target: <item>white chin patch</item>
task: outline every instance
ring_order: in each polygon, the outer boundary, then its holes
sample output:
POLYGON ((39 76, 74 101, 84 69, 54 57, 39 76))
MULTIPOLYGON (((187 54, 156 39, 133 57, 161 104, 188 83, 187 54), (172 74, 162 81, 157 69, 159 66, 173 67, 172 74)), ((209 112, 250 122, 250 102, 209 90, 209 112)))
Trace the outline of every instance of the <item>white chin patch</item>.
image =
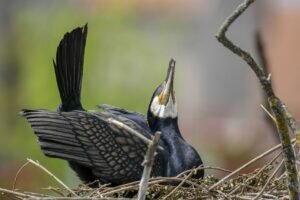
POLYGON ((174 103, 172 98, 170 97, 168 102, 167 105, 161 105, 157 96, 153 99, 150 109, 154 116, 161 118, 169 118, 167 117, 176 118, 177 116, 177 107, 176 103, 174 103))

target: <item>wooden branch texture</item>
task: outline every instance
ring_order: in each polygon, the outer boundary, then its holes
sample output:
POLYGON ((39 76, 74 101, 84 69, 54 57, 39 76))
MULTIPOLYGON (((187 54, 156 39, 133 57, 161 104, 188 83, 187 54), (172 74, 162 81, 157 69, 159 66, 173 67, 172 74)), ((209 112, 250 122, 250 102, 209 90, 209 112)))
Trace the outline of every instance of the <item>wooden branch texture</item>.
POLYGON ((145 200, 146 196, 147 189, 150 176, 151 175, 152 167, 155 157, 155 153, 157 148, 161 133, 160 132, 156 132, 153 138, 153 139, 148 146, 148 149, 146 153, 145 158, 143 163, 144 167, 143 173, 139 186, 138 200, 145 200))
POLYGON ((278 133, 280 138, 283 150, 285 161, 285 167, 287 172, 288 178, 288 185, 289 195, 290 199, 299 199, 299 195, 298 188, 299 188, 295 154, 290 139, 288 126, 291 126, 292 131, 296 129, 293 126, 295 121, 284 105, 281 101, 275 94, 272 87, 270 76, 265 73, 264 69, 257 64, 251 55, 251 54, 237 46, 225 36, 231 24, 256 0, 246 0, 237 7, 237 8, 224 22, 221 26, 219 31, 216 36, 219 42, 223 44, 227 48, 240 57, 249 65, 256 75, 259 80, 261 85, 267 96, 271 109, 275 115, 278 133))

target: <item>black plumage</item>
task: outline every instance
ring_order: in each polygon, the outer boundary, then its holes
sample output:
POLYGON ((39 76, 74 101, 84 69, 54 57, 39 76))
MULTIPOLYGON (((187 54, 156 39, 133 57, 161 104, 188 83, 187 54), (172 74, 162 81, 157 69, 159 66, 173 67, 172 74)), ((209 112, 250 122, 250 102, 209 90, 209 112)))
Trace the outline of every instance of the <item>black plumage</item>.
POLYGON ((61 106, 57 109, 60 111, 83 110, 80 100, 81 92, 82 78, 83 72, 84 56, 87 34, 88 29, 87 24, 83 28, 78 27, 71 32, 65 34, 59 45, 57 49, 56 58, 56 62, 53 61, 59 93, 62 101, 61 106))
MULTIPOLYGON (((117 185, 140 179, 143 169, 141 165, 149 142, 155 131, 162 131, 161 139, 153 167, 152 176, 174 176, 183 171, 198 166, 202 163, 201 159, 197 153, 182 137, 179 130, 177 120, 177 113, 173 88, 173 83, 175 67, 175 61, 171 60, 166 79, 155 91, 150 102, 147 118, 142 114, 107 105, 100 106, 104 111, 100 112, 84 110, 80 102, 81 84, 83 70, 84 52, 87 34, 87 25, 83 27, 75 29, 71 32, 66 34, 58 46, 56 60, 54 63, 55 72, 62 103, 56 112, 44 110, 33 110, 25 109, 21 111, 21 115, 25 116, 39 140, 39 143, 43 152, 46 156, 64 159, 68 161, 71 167, 84 182, 90 182, 98 179, 101 183, 111 183, 111 185, 117 185), (137 133, 132 133, 123 127, 112 123, 113 120, 120 122, 133 129, 137 133)), ((196 177, 203 177, 203 171, 200 171, 196 177)))
MULTIPOLYGON (((113 185, 117 185, 131 181, 137 180, 142 174, 142 168, 141 164, 149 142, 151 138, 149 133, 131 121, 125 118, 115 116, 109 113, 101 112, 89 112, 76 110, 68 112, 52 112, 44 110, 23 110, 23 114, 28 120, 40 141, 39 143, 44 154, 50 157, 61 158, 89 168, 94 177, 102 183, 110 183, 113 185), (137 131, 142 135, 138 136, 109 122, 111 120, 118 120, 137 131)), ((157 167, 153 168, 152 176, 158 176, 164 173, 164 152, 161 146, 157 153, 161 155, 156 157, 155 164, 157 167)))

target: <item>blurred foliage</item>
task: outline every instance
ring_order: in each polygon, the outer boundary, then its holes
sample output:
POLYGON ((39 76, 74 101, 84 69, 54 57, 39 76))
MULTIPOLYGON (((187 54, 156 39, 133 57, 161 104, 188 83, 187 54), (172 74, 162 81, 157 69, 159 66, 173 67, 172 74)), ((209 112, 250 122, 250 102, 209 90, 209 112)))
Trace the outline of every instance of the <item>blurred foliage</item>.
MULTIPOLYGON (((181 23, 173 19, 167 18, 158 20, 154 22, 130 7, 110 6, 104 9, 87 7, 82 4, 57 1, 43 1, 39 4, 35 1, 31 1, 16 8, 12 18, 11 26, 13 34, 12 58, 17 70, 13 73, 15 88, 8 84, 0 86, 0 101, 1 105, 0 112, 0 157, 1 173, 7 176, 0 175, 0 186, 11 186, 17 169, 29 158, 39 161, 51 171, 69 184, 75 186, 74 175, 67 167, 64 161, 46 158, 41 152, 35 136, 26 121, 17 115, 20 109, 25 108, 35 109, 40 108, 55 110, 60 102, 51 58, 55 58, 56 48, 64 33, 88 22, 89 28, 86 51, 82 92, 82 101, 85 109, 96 109, 95 105, 102 103, 110 104, 145 113, 151 96, 155 88, 164 78, 169 60, 176 47, 176 43, 182 29, 181 23), (6 168, 10 169, 10 175, 6 174, 6 168)), ((33 167, 29 167, 19 179, 27 187, 38 185, 40 189, 54 183, 48 181, 51 179, 33 167), (34 179, 29 176, 30 172, 39 174, 34 179)), ((1 72, 10 67, 2 53, 1 72)), ((1 52, 7 51, 0 46, 1 52)))

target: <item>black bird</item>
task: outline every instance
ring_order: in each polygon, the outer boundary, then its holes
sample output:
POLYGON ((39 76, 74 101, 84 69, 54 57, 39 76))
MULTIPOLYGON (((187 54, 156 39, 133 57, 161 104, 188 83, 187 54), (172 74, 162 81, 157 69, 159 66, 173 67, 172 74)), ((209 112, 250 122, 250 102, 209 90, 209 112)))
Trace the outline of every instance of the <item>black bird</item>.
MULTIPOLYGON (((175 68, 175 61, 171 59, 166 80, 156 89, 151 99, 148 111, 147 119, 141 114, 106 105, 101 106, 104 110, 103 112, 87 111, 83 109, 80 100, 82 73, 83 69, 84 51, 87 33, 87 25, 81 28, 78 28, 69 33, 66 33, 57 50, 56 62, 54 65, 57 81, 62 103, 56 112, 44 110, 31 110, 25 109, 21 111, 21 115, 25 116, 33 129, 38 138, 43 153, 47 156, 67 160, 72 168, 84 182, 90 182, 98 179, 101 183, 111 183, 111 185, 117 185, 140 179, 143 168, 141 164, 143 161, 147 146, 155 131, 161 131, 162 135, 157 154, 155 158, 152 174, 152 176, 175 176, 183 171, 202 164, 201 158, 194 149, 182 137, 179 130, 177 120, 177 110, 173 85, 175 68), (135 130, 138 134, 131 132, 111 122, 115 120, 122 123, 135 130)), ((196 177, 203 177, 203 171, 199 171, 196 177)))
MULTIPOLYGON (((177 103, 176 105, 174 86, 175 64, 175 60, 171 59, 165 81, 160 85, 156 89, 152 96, 148 109, 147 118, 142 114, 136 112, 132 112, 124 109, 104 104, 100 105, 99 107, 108 112, 118 116, 124 116, 136 122, 146 130, 149 125, 150 131, 152 134, 158 131, 162 132, 161 139, 163 143, 163 147, 167 152, 167 164, 165 174, 159 176, 170 177, 175 176, 184 171, 202 165, 203 163, 197 151, 189 144, 183 138, 179 129, 178 122, 177 103)), ((200 178, 204 176, 204 171, 200 169, 194 177, 195 178, 200 178)))

